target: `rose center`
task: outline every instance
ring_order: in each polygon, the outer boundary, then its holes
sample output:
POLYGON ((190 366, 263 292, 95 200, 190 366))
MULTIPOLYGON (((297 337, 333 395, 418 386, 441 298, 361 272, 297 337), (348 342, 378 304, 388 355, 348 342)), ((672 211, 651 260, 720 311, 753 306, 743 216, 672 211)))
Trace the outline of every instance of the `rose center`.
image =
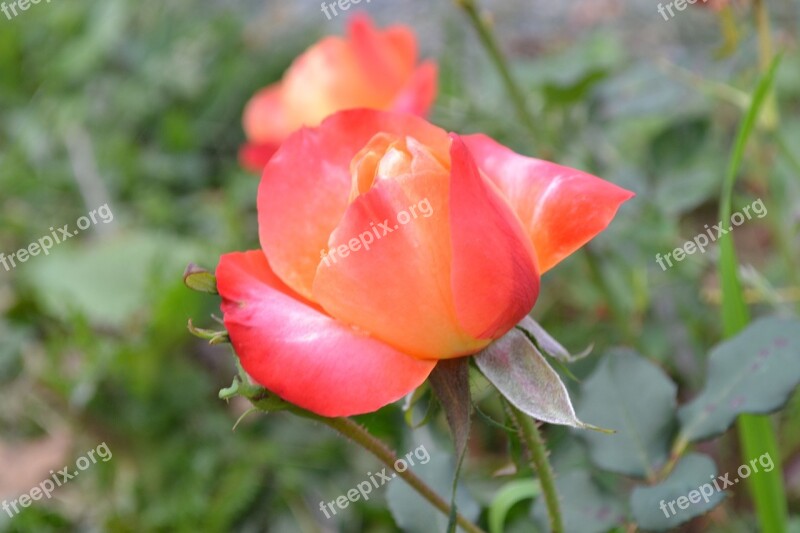
POLYGON ((442 163, 427 147, 412 137, 395 135, 386 133, 378 133, 357 153, 351 161, 350 168, 352 179, 350 202, 367 191, 381 180, 388 179, 400 180, 425 173, 449 173, 449 162, 442 163))

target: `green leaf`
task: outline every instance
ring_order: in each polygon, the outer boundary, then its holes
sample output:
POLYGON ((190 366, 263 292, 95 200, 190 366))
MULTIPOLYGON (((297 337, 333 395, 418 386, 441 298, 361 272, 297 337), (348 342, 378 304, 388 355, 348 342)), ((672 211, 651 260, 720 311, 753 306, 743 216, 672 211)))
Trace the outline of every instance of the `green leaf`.
POLYGON ((406 396, 402 408, 404 419, 407 426, 412 429, 417 429, 427 424, 434 416, 438 411, 438 404, 432 399, 431 390, 426 381, 420 386, 406 396), (419 410, 423 411, 422 419, 418 422, 414 421, 415 412, 419 410))
POLYGON ((191 257, 197 257, 203 253, 193 245, 173 237, 152 233, 126 233, 107 240, 95 241, 81 245, 64 244, 51 252, 50 256, 28 264, 22 275, 24 281, 31 286, 47 311, 68 322, 77 313, 85 316, 95 325, 121 327, 138 313, 145 312, 154 294, 160 294, 163 288, 174 283, 191 257))
POLYGON ((587 356, 591 351, 591 347, 583 352, 574 356, 553 337, 539 324, 529 316, 527 316, 515 326, 526 333, 528 337, 538 350, 544 354, 565 363, 573 363, 587 356))
MULTIPOLYGON (((625 518, 622 504, 611 495, 603 492, 595 485, 587 471, 580 470, 569 472, 556 478, 556 486, 558 494, 566 495, 568 503, 562 506, 562 516, 564 524, 564 531, 569 532, 592 533, 604 533, 624 522, 625 518)), ((544 525, 548 523, 544 499, 540 498, 534 504, 533 515, 538 523, 544 525)), ((541 528, 547 532, 546 527, 541 528)))
POLYGON ((490 533, 503 533, 505 520, 511 508, 518 503, 524 500, 534 498, 541 493, 541 488, 538 480, 520 479, 511 481, 505 485, 497 492, 488 509, 488 520, 490 533))
POLYGON ((682 427, 681 436, 687 441, 700 441, 725 432, 734 422, 737 416, 743 413, 767 413, 781 408, 788 400, 792 392, 800 383, 800 358, 797 353, 800 348, 800 319, 769 317, 756 321, 739 334, 715 347, 710 354, 707 383, 699 396, 678 411, 682 427))
POLYGON ((662 173, 664 169, 669 169, 685 167, 701 152, 707 140, 710 127, 710 120, 705 116, 681 117, 669 124, 652 139, 649 149, 649 169, 655 173, 662 173))
MULTIPOLYGON (((768 474, 754 478, 749 482, 754 498, 761 528, 768 533, 782 532, 786 529, 787 507, 776 434, 767 418, 749 415, 741 415, 738 426, 742 448, 742 453, 745 458, 767 453, 776 458, 778 468, 768 474)), ((758 84, 746 115, 740 126, 725 176, 719 207, 720 220, 731 220, 733 188, 744 156, 745 147, 761 113, 761 109, 770 94, 781 56, 777 55, 772 61, 767 71, 758 84)), ((721 236, 719 242, 720 254, 719 269, 722 292, 722 309, 723 330, 726 338, 734 335, 744 328, 750 319, 737 269, 738 262, 731 233, 721 236)))
MULTIPOLYGON (((388 483, 387 498, 389 508, 399 528, 408 533, 427 533, 445 530, 449 520, 400 478, 394 478, 388 483)), ((438 450, 433 442, 428 439, 416 439, 422 432, 415 432, 415 442, 425 440, 424 444, 419 444, 428 451, 429 461, 424 464, 419 462, 409 468, 440 496, 450 492, 450 482, 455 472, 451 454, 438 450)), ((463 487, 459 486, 456 497, 459 512, 473 522, 480 512, 479 506, 463 487)))
POLYGON ((434 369, 429 378, 432 388, 443 408, 453 436, 456 455, 456 463, 451 494, 451 514, 447 531, 451 533, 455 531, 457 507, 455 500, 457 485, 460 472, 466 452, 470 429, 471 417, 471 400, 469 380, 469 358, 460 358, 440 361, 434 369))
POLYGON ((659 179, 653 190, 653 201, 660 211, 669 215, 680 215, 696 208, 705 202, 715 198, 718 190, 719 180, 719 168, 715 161, 710 159, 702 159, 681 167, 666 167, 658 171, 659 179))
POLYGON ((581 417, 589 418, 604 426, 616 429, 617 433, 611 436, 588 433, 582 435, 589 445, 591 458, 599 467, 612 472, 641 477, 653 477, 656 469, 667 460, 669 449, 669 443, 675 424, 676 386, 660 368, 631 350, 618 350, 607 355, 583 385, 578 411, 581 417))
MULTIPOLYGON (((745 327, 749 320, 749 316, 737 270, 738 264, 732 234, 728 233, 719 237, 720 257, 719 267, 722 290, 722 307, 723 329, 726 337, 733 335, 745 327)), ((762 107, 770 90, 780 59, 779 55, 773 61, 768 72, 759 82, 747 113, 739 129, 733 151, 731 155, 724 179, 719 208, 719 220, 724 221, 730 220, 732 212, 732 198, 734 185, 744 156, 745 147, 754 128, 762 107)))
MULTIPOLYGON (((716 490, 715 483, 717 475, 716 466, 711 458, 702 454, 692 453, 683 457, 666 480, 657 485, 649 487, 638 487, 633 490, 630 501, 633 515, 640 528, 657 531, 671 529, 711 510, 724 500, 726 493, 716 490)), ((716 484, 721 488, 725 483, 720 481, 716 484)))
POLYGON ((218 294, 216 281, 216 277, 208 271, 192 263, 187 266, 183 276, 184 282, 188 288, 200 292, 211 294, 218 294))
POLYGON ((590 429, 600 429, 584 423, 577 418, 566 388, 561 379, 530 341, 524 333, 514 328, 473 358, 484 375, 510 403, 533 418, 550 423, 590 429))
POLYGON ((223 330, 222 331, 199 328, 195 327, 191 319, 189 319, 187 327, 190 333, 196 337, 209 341, 209 344, 214 345, 226 343, 230 343, 230 339, 227 331, 223 330))

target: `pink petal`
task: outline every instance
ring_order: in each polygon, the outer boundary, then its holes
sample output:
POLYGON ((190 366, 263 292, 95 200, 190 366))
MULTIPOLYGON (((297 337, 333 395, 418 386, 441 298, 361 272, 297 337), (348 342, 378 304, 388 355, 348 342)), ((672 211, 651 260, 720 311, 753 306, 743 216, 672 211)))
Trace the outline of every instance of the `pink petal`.
POLYGON ((581 171, 552 163, 519 155, 483 134, 462 137, 478 165, 498 187, 521 221, 535 248, 540 273, 544 273, 590 240, 608 226, 622 203, 635 195, 631 192, 581 171))
POLYGON ((410 113, 422 116, 426 116, 435 99, 437 91, 437 81, 438 73, 436 64, 432 62, 424 62, 414 73, 412 77, 406 85, 397 96, 392 106, 393 111, 410 113))
POLYGON ((251 143, 247 143, 239 149, 239 160, 241 165, 247 170, 252 172, 261 173, 266 165, 279 147, 279 144, 269 143, 255 144, 251 143))
POLYGON ((413 71, 417 55, 416 38, 410 28, 402 26, 393 26, 382 31, 376 28, 369 17, 360 12, 350 18, 348 26, 348 39, 363 71, 372 84, 373 88, 380 92, 387 91, 392 92, 397 91, 410 76, 413 71))
POLYGON ((374 411, 401 398, 421 384, 433 369, 435 362, 417 360, 334 320, 294 293, 275 276, 261 251, 226 254, 221 259, 216 273, 226 328, 243 367, 253 379, 283 399, 323 416, 347 416, 374 411))
POLYGON ((460 323, 475 338, 496 338, 507 332, 532 309, 539 292, 539 278, 535 262, 535 254, 523 227, 510 207, 490 182, 482 177, 468 149, 458 135, 451 133, 452 145, 451 151, 452 171, 450 194, 450 214, 452 250, 452 288, 457 315, 460 323))

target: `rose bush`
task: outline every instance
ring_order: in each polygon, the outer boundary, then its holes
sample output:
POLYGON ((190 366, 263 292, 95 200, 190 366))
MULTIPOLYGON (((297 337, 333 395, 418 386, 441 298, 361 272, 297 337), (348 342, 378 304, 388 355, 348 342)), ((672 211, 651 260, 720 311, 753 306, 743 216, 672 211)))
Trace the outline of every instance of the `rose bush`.
POLYGON ((294 61, 280 82, 271 85, 258 92, 245 107, 243 124, 248 142, 240 151, 240 161, 247 169, 260 172, 284 139, 301 126, 317 126, 324 118, 337 111, 353 108, 370 108, 405 112, 422 115, 427 113, 435 97, 437 82, 437 71, 435 63, 427 61, 417 65, 417 40, 411 29, 401 25, 391 26, 382 31, 378 30, 366 15, 356 14, 349 20, 347 38, 329 36, 314 45, 294 61))
POLYGON ((223 255, 216 272, 225 324, 244 369, 259 383, 285 400, 325 416, 343 416, 373 411, 402 397, 423 382, 439 360, 474 354, 508 331, 532 309, 538 294, 540 276, 604 229, 631 192, 580 171, 519 155, 483 135, 460 136, 448 133, 413 115, 371 110, 351 110, 334 114, 315 129, 305 128, 291 135, 265 167, 257 196, 261 250, 223 255), (419 216, 401 226, 396 214, 424 201, 431 216, 419 216), (357 237, 367 232, 379 237, 367 249, 357 237), (340 252, 336 260, 325 260, 325 249, 340 252))

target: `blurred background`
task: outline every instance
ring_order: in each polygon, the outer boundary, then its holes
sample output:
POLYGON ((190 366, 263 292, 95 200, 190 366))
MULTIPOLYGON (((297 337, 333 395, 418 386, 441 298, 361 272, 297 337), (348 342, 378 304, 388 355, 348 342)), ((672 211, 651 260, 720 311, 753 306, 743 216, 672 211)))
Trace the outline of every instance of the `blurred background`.
MULTIPOLYGON (((0 251, 9 255, 106 204, 114 216, 12 269, 0 268, 0 500, 14 499, 104 442, 114 455, 13 517, 0 511, 0 532, 97 531, 397 532, 389 506, 416 505, 408 531, 437 532, 441 519, 407 494, 400 480, 328 520, 319 512, 319 501, 331 501, 379 468, 375 460, 323 427, 287 415, 251 413, 232 429, 250 405, 217 398, 236 373, 229 347, 211 346, 186 332, 189 317, 200 327, 213 327, 219 299, 190 292, 182 283, 183 268, 191 261, 213 270, 221 253, 257 247, 256 177, 238 167, 237 150, 242 143, 241 112, 251 94, 279 78, 294 57, 324 34, 341 34, 349 12, 328 21, 317 0, 141 0, 61 0, 36 4, 11 19, 0 13, 0 251)), ((597 355, 615 346, 631 346, 666 370, 678 383, 684 400, 702 384, 707 350, 720 339, 715 247, 664 270, 654 260, 717 222, 717 199, 736 128, 763 65, 764 40, 750 2, 735 2, 721 11, 701 2, 665 21, 655 3, 630 0, 484 0, 481 5, 490 16, 536 119, 534 138, 523 126, 465 15, 451 2, 376 0, 358 5, 383 25, 404 22, 419 34, 422 55, 440 62, 440 92, 431 120, 452 132, 485 132, 518 151, 586 170, 636 192, 604 234, 545 277, 534 315, 573 352, 593 345, 597 355)), ((749 299, 757 311, 796 310, 800 304, 800 259, 797 230, 800 219, 800 0, 769 1, 771 47, 785 51, 771 107, 749 145, 733 211, 762 198, 769 215, 748 222, 734 231, 749 299)), ((452 470, 450 440, 441 414, 415 430, 399 404, 358 419, 403 454, 424 443, 433 460, 418 471, 446 494, 452 470)), ((474 517, 485 511, 507 479, 509 443, 503 430, 477 416, 464 473, 463 512, 474 517)), ((800 512, 800 395, 778 416, 791 508, 800 512)), ((711 514, 685 525, 684 531, 754 531, 749 505, 732 498, 711 514)), ((564 429, 547 429, 556 471, 580 470, 588 463, 585 450, 564 429)), ((740 464, 735 440, 730 434, 705 446, 724 473, 740 464)), ((528 532, 529 501, 512 507, 505 531, 528 532)), ((486 392, 481 410, 502 419, 500 405, 486 392)), ((595 358, 590 357, 574 369, 579 378, 591 372, 595 358)))

